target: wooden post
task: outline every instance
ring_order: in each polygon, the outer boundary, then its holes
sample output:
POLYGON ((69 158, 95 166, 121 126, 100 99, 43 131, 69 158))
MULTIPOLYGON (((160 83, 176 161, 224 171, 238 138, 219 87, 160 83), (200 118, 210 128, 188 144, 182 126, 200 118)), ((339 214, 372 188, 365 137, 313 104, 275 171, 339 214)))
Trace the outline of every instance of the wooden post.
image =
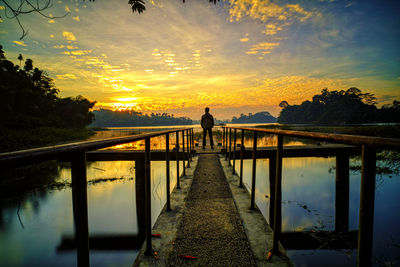
POLYGON ((169 211, 171 210, 170 203, 170 161, 169 142, 169 134, 166 134, 166 182, 167 200, 166 205, 167 203, 166 210, 169 211))
POLYGON ((145 234, 146 238, 146 246, 145 255, 150 256, 148 255, 152 255, 151 230, 152 226, 151 221, 151 169, 150 146, 150 137, 146 137, 145 140, 145 210, 146 232, 145 234))
POLYGON ((267 160, 269 160, 269 186, 270 190, 269 209, 269 222, 272 229, 274 229, 274 227, 275 205, 274 201, 275 199, 275 189, 276 169, 276 154, 275 157, 271 157, 267 160))
POLYGON ((240 160, 240 178, 239 187, 242 187, 243 185, 243 165, 244 149, 244 131, 242 128, 241 133, 241 143, 240 160))
POLYGON ((77 262, 79 267, 84 266, 90 266, 89 251, 89 240, 88 219, 87 196, 87 187, 86 164, 86 153, 83 151, 74 153, 71 160, 71 170, 73 209, 75 232, 75 237, 77 249, 77 262))
POLYGON ((362 149, 362 164, 361 181, 360 204, 359 221, 358 244, 358 249, 357 266, 372 266, 373 238, 374 207, 375 191, 375 180, 376 158, 376 150, 363 144, 362 149))
POLYGON ((192 127, 192 150, 193 156, 195 152, 194 137, 194 130, 192 127))
POLYGON ((146 239, 145 238, 146 225, 145 218, 145 162, 143 158, 135 160, 135 182, 136 202, 136 206, 137 218, 139 234, 140 238, 146 239))
POLYGON ((235 156, 236 152, 236 143, 237 133, 237 129, 234 129, 234 142, 233 147, 234 145, 233 160, 233 169, 232 174, 235 174, 235 164, 236 154, 235 156))
POLYGON ((257 140, 257 131, 254 131, 253 144, 253 148, 252 161, 253 159, 252 166, 252 178, 251 195, 251 209, 255 209, 255 195, 256 177, 256 162, 257 140))
POLYGON ((335 231, 346 232, 349 230, 348 224, 349 218, 349 156, 345 154, 340 154, 336 156, 336 166, 335 199, 335 231))
POLYGON ((229 128, 229 146, 228 161, 228 166, 231 166, 231 161, 230 163, 231 157, 231 130, 233 129, 229 128))
POLYGON ((225 128, 225 137, 226 135, 225 142, 225 160, 228 160, 228 128, 225 128))
POLYGON ((183 176, 186 176, 186 172, 185 161, 186 156, 185 153, 185 139, 184 130, 182 130, 182 148, 183 160, 182 158, 183 166, 183 176))
POLYGON ((223 134, 222 151, 225 147, 225 127, 222 126, 223 134))
POLYGON ((176 151, 176 162, 177 178, 177 187, 175 188, 179 189, 181 188, 180 185, 180 179, 179 156, 179 131, 176 131, 176 147, 175 145, 176 151))
POLYGON ((277 139, 276 164, 276 172, 275 185, 274 208, 274 226, 273 231, 274 229, 273 244, 273 254, 280 255, 279 246, 279 240, 281 232, 282 213, 281 209, 282 193, 282 160, 283 140, 283 136, 278 134, 277 139))
POLYGON ((192 161, 193 144, 193 140, 192 137, 193 139, 192 130, 194 129, 190 128, 192 129, 189 129, 188 134, 189 132, 189 140, 190 144, 189 155, 189 160, 192 161))
POLYGON ((187 129, 186 131, 186 135, 187 151, 187 158, 188 156, 187 163, 187 167, 190 168, 190 150, 189 135, 189 129, 187 129))

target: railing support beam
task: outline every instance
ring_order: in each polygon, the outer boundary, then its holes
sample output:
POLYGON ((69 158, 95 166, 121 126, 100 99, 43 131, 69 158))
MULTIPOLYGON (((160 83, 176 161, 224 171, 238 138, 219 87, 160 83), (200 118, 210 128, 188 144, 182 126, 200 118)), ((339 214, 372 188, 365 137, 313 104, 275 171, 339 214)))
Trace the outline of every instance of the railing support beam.
POLYGON ((242 128, 241 133, 241 143, 240 160, 240 178, 239 187, 243 187, 243 165, 244 149, 245 149, 244 144, 244 131, 242 128))
POLYGON ((375 180, 376 158, 376 153, 375 149, 365 145, 362 145, 362 159, 361 182, 360 202, 359 221, 358 244, 357 266, 372 266, 373 238, 374 207, 375 193, 375 180))
POLYGON ((86 163, 86 152, 77 152, 73 154, 71 162, 71 172, 72 188, 73 210, 75 231, 75 235, 77 250, 77 262, 79 267, 86 266, 90 266, 89 251, 89 241, 88 218, 87 195, 87 186, 86 163))
POLYGON ((231 142, 232 144, 231 135, 231 130, 233 129, 229 128, 229 146, 228 161, 228 166, 231 166, 231 161, 230 163, 231 159, 231 142))
POLYGON ((274 220, 275 212, 275 191, 276 171, 276 156, 268 159, 269 161, 269 184, 270 194, 269 203, 269 222, 272 229, 274 229, 274 224, 275 218, 274 220))
POLYGON ((189 134, 189 130, 186 130, 186 135, 187 151, 187 167, 190 168, 190 149, 189 134))
MULTIPOLYGON (((185 153, 185 137, 184 132, 186 131, 182 130, 182 152, 185 153)), ((181 175, 186 176, 186 171, 185 160, 186 156, 184 153, 182 161, 183 163, 183 174, 181 175)))
POLYGON ((236 158, 235 160, 236 155, 235 157, 236 151, 236 143, 237 133, 237 129, 234 129, 234 135, 233 150, 234 154, 233 152, 233 163, 232 174, 235 174, 235 164, 236 166, 235 162, 236 158))
POLYGON ((150 138, 146 136, 145 141, 145 214, 146 228, 145 232, 146 240, 146 246, 145 255, 150 256, 148 255, 152 255, 151 230, 152 226, 151 221, 151 169, 150 146, 150 138))
POLYGON ((137 219, 138 225, 139 235, 144 241, 145 237, 146 226, 145 217, 145 163, 144 158, 140 158, 142 159, 135 160, 135 181, 136 203, 137 219))
POLYGON ((177 187, 175 188, 180 189, 181 189, 180 184, 180 174, 179 157, 179 131, 177 131, 176 134, 176 143, 175 147, 176 157, 176 167, 177 187))
POLYGON ((252 167, 252 176, 251 195, 251 204, 250 208, 253 209, 255 209, 255 195, 256 177, 256 162, 257 140, 257 131, 254 131, 253 144, 253 148, 252 167))
POLYGON ((336 171, 335 194, 335 231, 346 232, 349 230, 348 224, 349 218, 349 156, 345 154, 340 154, 336 156, 336 171))
POLYGON ((228 160, 228 128, 225 128, 225 160, 228 160))
POLYGON ((282 160, 283 140, 283 136, 279 134, 277 136, 276 166, 275 186, 274 207, 274 224, 273 232, 274 230, 272 254, 280 255, 279 246, 279 240, 281 232, 282 216, 281 206, 282 198, 282 160))
POLYGON ((222 127, 222 150, 224 150, 225 146, 225 129, 226 128, 222 127))
POLYGON ((167 198, 166 205, 166 210, 169 211, 171 210, 170 203, 170 160, 169 141, 169 134, 166 134, 166 194, 167 198))

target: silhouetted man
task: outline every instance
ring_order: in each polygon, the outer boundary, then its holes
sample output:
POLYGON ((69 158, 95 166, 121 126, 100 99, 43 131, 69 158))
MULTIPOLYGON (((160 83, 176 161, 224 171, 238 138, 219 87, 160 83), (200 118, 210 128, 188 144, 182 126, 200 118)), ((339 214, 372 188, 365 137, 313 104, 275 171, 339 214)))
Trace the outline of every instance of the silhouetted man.
POLYGON ((212 126, 213 128, 214 124, 214 120, 213 116, 209 113, 209 109, 207 106, 205 109, 205 113, 206 114, 202 115, 201 122, 201 126, 203 129, 203 149, 205 149, 206 143, 206 138, 207 132, 208 130, 210 141, 211 149, 213 149, 212 126))

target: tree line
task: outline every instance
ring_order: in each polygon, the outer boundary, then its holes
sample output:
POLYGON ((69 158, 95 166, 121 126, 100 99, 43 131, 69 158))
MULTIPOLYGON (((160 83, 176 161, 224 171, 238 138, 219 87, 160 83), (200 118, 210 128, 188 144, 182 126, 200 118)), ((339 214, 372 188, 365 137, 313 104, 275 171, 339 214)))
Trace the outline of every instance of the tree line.
POLYGON ((1 45, 0 46, 0 152, 24 149, 52 144, 56 144, 70 140, 74 140, 87 138, 92 132, 84 127, 92 122, 94 115, 91 111, 95 103, 82 96, 70 97, 63 98, 58 96, 59 91, 55 86, 53 80, 43 71, 33 66, 33 61, 27 58, 22 68, 23 56, 20 54, 18 58, 20 65, 14 65, 14 63, 7 59, 1 45))
POLYGON ((278 118, 278 123, 295 124, 307 123, 330 124, 349 124, 387 122, 400 122, 400 101, 394 100, 392 104, 388 104, 384 105, 380 108, 377 107, 377 98, 372 94, 363 92, 357 88, 353 87, 346 90, 334 91, 330 91, 327 89, 323 89, 320 94, 314 95, 311 101, 307 100, 298 105, 291 105, 286 101, 282 101, 279 105, 282 109, 278 118))
MULTIPOLYGON (((33 61, 30 59, 26 59, 24 67, 15 65, 7 59, 1 45, 0 46, 0 80, 2 81, 0 85, 0 127, 23 129, 47 126, 47 127, 70 128, 83 128, 92 122, 94 115, 91 111, 95 103, 82 96, 70 97, 62 98, 58 96, 59 90, 55 87, 54 82, 45 72, 33 66, 33 61)), ((21 64, 23 58, 21 54, 18 58, 21 64)))
POLYGON ((144 114, 140 112, 132 110, 120 111, 115 111, 108 109, 94 110, 95 118, 91 126, 96 127, 121 127, 144 126, 149 126, 182 125, 190 125, 194 123, 190 118, 184 117, 174 117, 173 113, 172 115, 165 113, 158 113, 144 114))
POLYGON ((278 120, 269 113, 270 112, 265 111, 263 112, 259 112, 254 114, 250 113, 248 115, 242 114, 241 113, 240 117, 233 116, 231 122, 232 123, 273 123, 277 121, 278 120))

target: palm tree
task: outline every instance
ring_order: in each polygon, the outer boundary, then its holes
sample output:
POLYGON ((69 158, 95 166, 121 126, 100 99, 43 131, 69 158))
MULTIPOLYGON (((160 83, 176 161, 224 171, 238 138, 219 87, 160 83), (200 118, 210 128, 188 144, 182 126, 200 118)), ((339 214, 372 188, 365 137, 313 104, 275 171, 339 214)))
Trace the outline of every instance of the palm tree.
POLYGON ((20 62, 20 69, 21 67, 21 66, 23 58, 22 54, 19 54, 18 59, 20 62))

